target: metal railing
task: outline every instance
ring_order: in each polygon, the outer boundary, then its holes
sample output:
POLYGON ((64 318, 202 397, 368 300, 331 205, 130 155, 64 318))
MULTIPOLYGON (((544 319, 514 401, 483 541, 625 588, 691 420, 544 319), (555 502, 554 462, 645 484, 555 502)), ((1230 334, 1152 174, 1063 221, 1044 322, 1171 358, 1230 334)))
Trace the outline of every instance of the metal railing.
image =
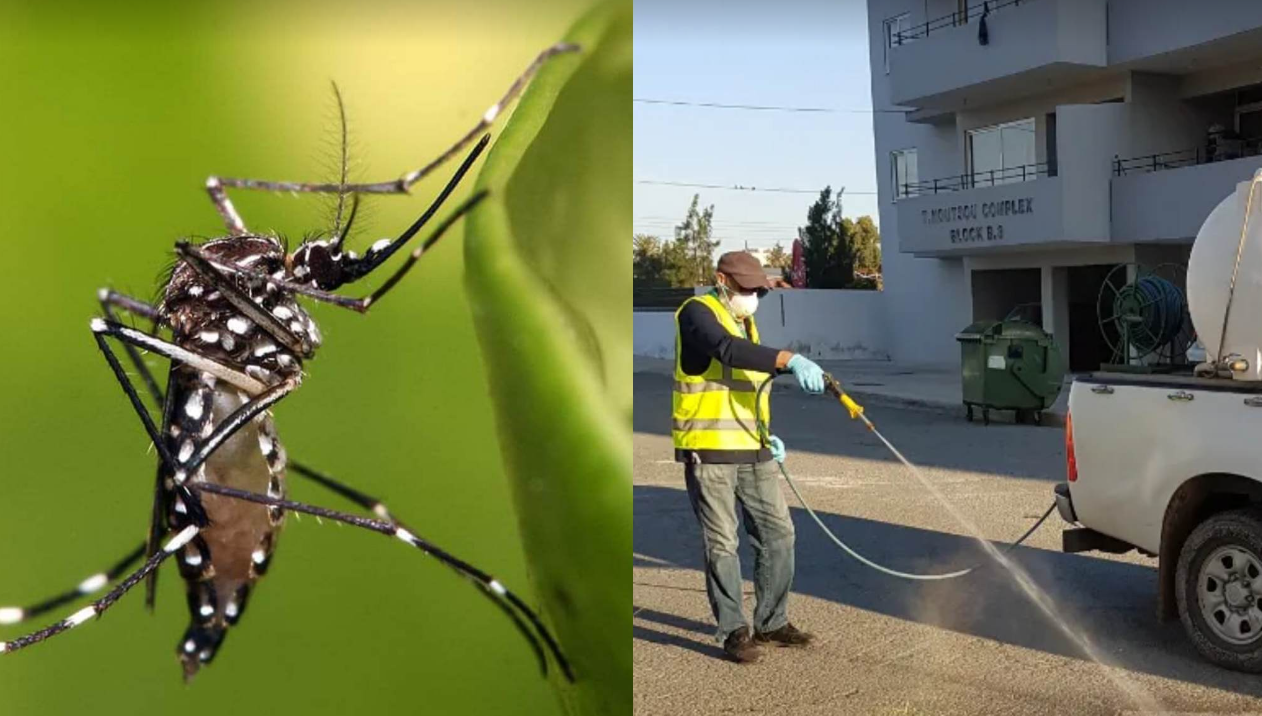
POLYGON ((923 194, 936 194, 1031 181, 1041 177, 1056 176, 1056 167, 1054 163, 1043 162, 959 175, 920 182, 899 184, 897 188, 897 198, 913 197, 923 194))
POLYGON ((1248 138, 1246 139, 1219 139, 1214 147, 1207 146, 1123 159, 1115 155, 1113 162, 1113 176, 1123 176, 1133 173, 1145 173, 1255 156, 1262 155, 1262 138, 1248 138))
POLYGON ((928 37, 933 32, 964 25, 974 18, 981 16, 988 6, 990 13, 1008 7, 1030 2, 1033 0, 999 0, 979 6, 970 7, 965 11, 956 11, 903 31, 894 32, 892 40, 892 44, 896 46, 928 37))

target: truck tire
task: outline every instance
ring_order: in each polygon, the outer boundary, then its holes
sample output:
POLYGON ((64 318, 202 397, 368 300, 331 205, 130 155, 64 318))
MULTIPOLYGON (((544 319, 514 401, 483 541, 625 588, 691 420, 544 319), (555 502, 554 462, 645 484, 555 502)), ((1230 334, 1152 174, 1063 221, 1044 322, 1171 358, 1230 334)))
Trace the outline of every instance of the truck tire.
POLYGON ((1209 661, 1229 669, 1255 673, 1262 673, 1262 518, 1256 510, 1233 510, 1213 515, 1195 528, 1182 546, 1176 569, 1176 598, 1180 618, 1195 647, 1209 661))

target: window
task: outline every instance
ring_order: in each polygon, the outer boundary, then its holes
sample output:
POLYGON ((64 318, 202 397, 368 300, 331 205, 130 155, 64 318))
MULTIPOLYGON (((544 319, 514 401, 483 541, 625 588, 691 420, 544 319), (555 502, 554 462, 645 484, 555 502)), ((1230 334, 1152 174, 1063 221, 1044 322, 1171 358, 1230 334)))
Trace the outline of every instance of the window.
POLYGON ((1240 90, 1236 94, 1235 129, 1239 136, 1245 139, 1256 139, 1262 136, 1262 87, 1256 86, 1240 90))
POLYGON ((1039 176, 1036 165, 1035 122, 1032 118, 968 131, 968 171, 974 186, 988 186, 1025 181, 1039 176))
POLYGON ((910 13, 904 13, 897 16, 884 20, 883 26, 884 44, 884 66, 886 75, 890 70, 890 54, 893 47, 903 44, 908 41, 898 34, 910 30, 910 13))
POLYGON ((891 175, 894 191, 894 200, 896 201, 900 198, 919 196, 917 157, 917 152, 915 148, 891 151, 891 175))

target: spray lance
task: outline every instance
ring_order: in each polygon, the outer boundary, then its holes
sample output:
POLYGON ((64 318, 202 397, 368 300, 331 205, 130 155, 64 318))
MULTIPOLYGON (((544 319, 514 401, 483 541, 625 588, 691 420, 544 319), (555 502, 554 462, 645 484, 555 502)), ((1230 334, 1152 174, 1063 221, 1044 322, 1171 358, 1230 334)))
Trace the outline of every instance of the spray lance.
MULTIPOLYGON (((969 574, 982 565, 977 565, 961 570, 938 574, 913 574, 890 569, 864 557, 835 535, 808 504, 782 462, 778 462, 779 470, 799 502, 822 531, 840 548, 856 560, 871 568, 888 575, 899 578, 918 581, 935 581, 957 578, 969 574)), ((864 413, 864 408, 846 393, 841 383, 828 373, 824 373, 825 392, 836 399, 848 413, 850 418, 860 420, 922 483, 927 481, 910 461, 905 457, 880 433, 872 422, 864 413)), ((1055 507, 1054 502, 1026 533, 1003 550, 1005 554, 1021 544, 1042 525, 1055 507)), ((764 444, 768 442, 769 428, 760 411, 756 411, 758 416, 758 430, 764 444)), ((775 376, 760 384, 755 405, 761 406, 765 391, 769 390, 775 376)), ((926 489, 933 491, 929 485, 925 484, 926 489)))

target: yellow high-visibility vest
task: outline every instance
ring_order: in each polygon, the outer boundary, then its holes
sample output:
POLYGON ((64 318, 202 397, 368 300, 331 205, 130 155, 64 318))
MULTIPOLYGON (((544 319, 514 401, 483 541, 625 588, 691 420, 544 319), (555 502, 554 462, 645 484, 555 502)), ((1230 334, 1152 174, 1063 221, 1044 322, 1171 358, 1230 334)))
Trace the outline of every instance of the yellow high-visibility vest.
MULTIPOLYGON (((699 302, 708 307, 728 332, 739 337, 745 337, 734 317, 714 293, 688 298, 676 313, 676 355, 673 394, 672 433, 675 450, 728 451, 745 451, 758 450, 763 447, 758 431, 757 410, 761 410, 763 422, 770 424, 769 393, 763 393, 761 405, 756 405, 758 387, 771 377, 769 373, 733 368, 713 359, 701 375, 687 375, 682 368, 682 338, 679 328, 679 313, 691 302, 699 302)), ((759 343, 757 327, 750 316, 748 340, 759 343)))

